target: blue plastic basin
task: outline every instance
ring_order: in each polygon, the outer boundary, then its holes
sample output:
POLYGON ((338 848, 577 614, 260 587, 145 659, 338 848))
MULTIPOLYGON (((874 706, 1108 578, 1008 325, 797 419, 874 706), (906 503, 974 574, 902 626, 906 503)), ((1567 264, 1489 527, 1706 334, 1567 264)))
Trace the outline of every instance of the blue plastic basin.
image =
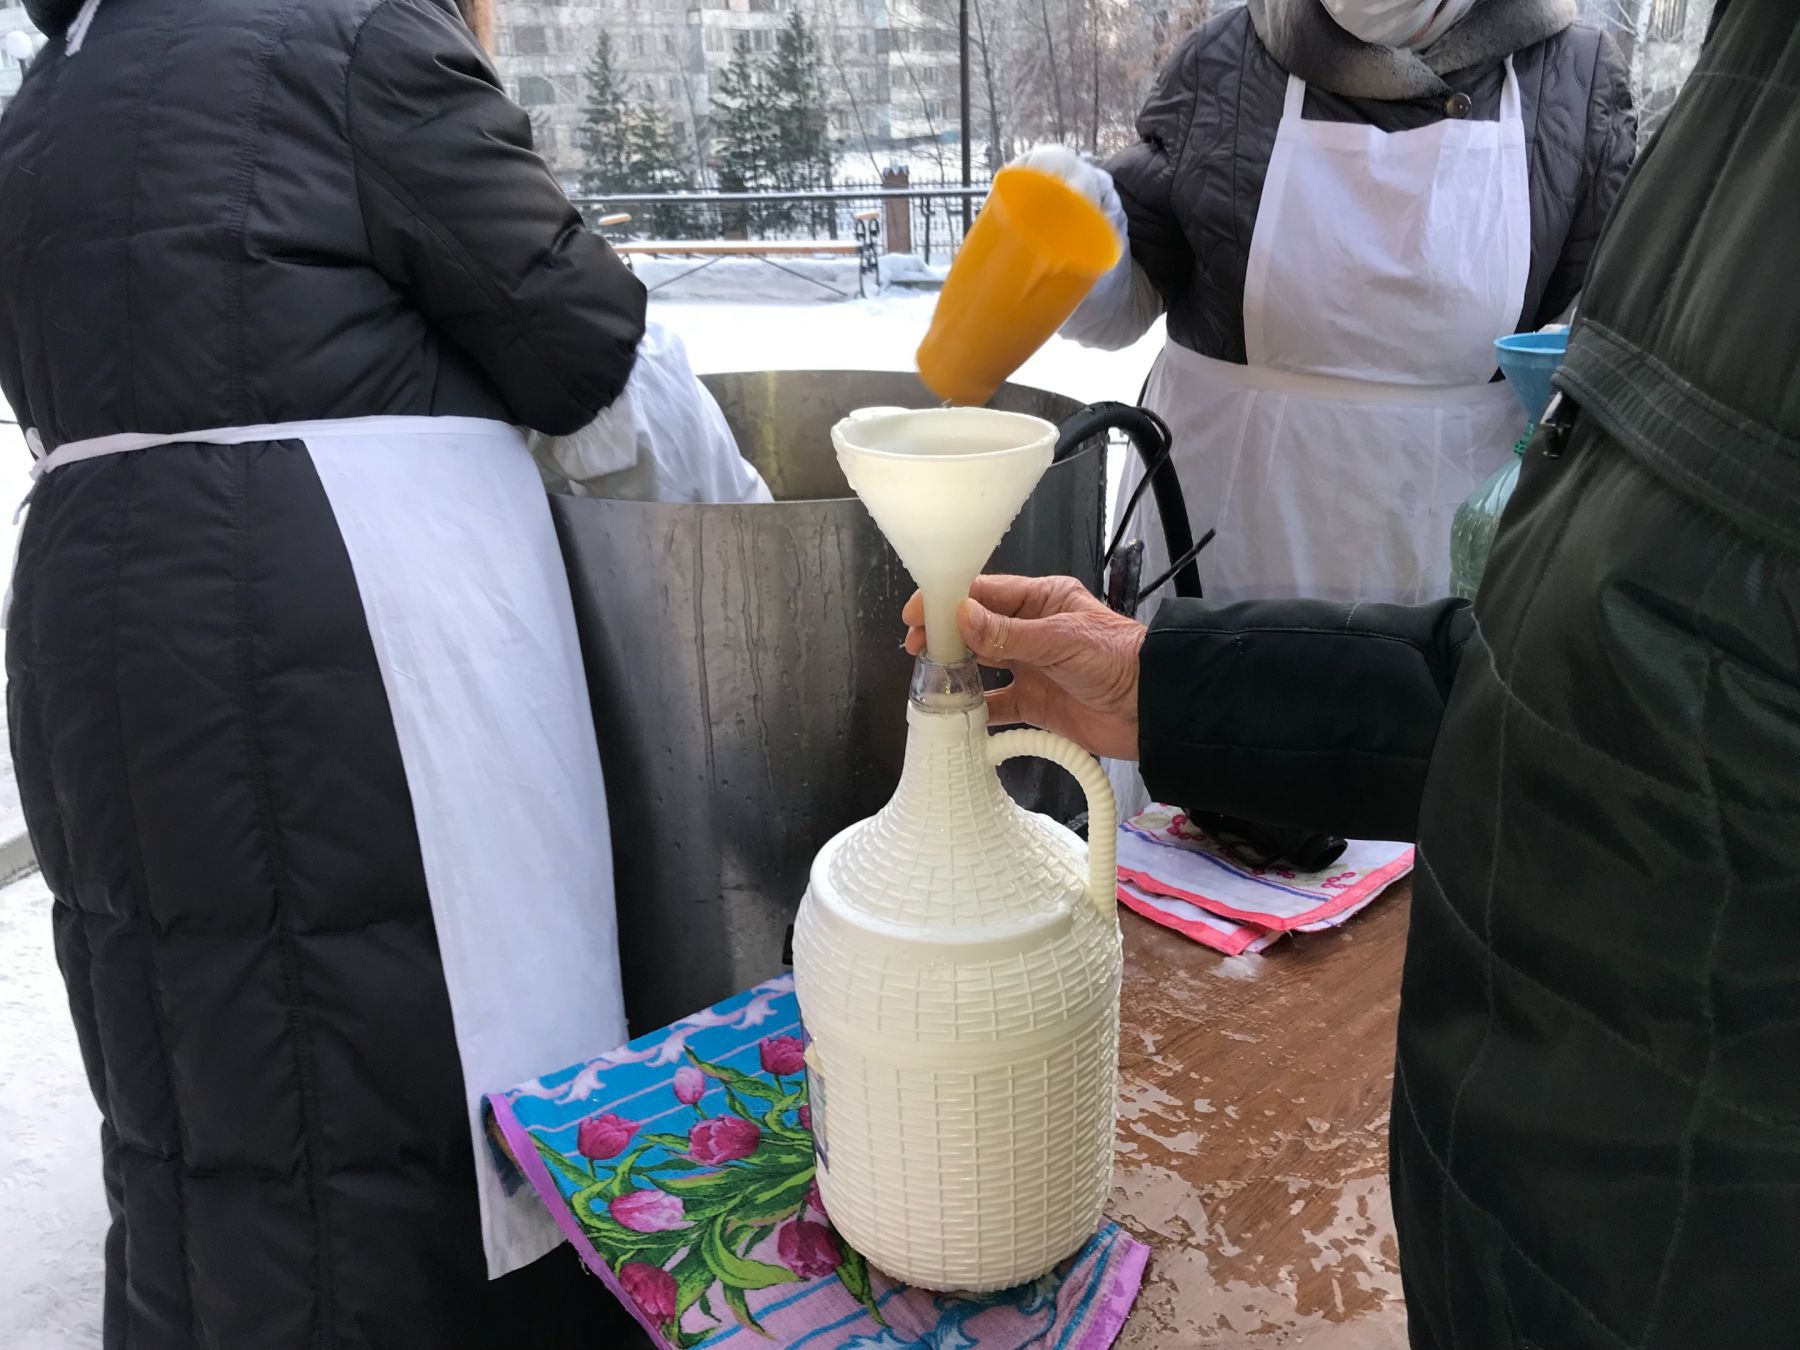
POLYGON ((1551 379, 1566 353, 1569 335, 1566 331, 1521 333, 1502 338, 1496 342, 1499 366, 1529 418, 1535 423, 1548 403, 1552 393, 1551 379))

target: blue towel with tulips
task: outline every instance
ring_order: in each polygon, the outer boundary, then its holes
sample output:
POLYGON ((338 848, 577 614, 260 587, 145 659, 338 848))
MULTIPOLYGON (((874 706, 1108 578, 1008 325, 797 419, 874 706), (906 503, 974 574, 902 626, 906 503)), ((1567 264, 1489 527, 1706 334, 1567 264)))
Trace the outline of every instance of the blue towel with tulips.
POLYGON ((1147 1254, 1145 1246, 1110 1223, 1065 1264, 1030 1284, 989 1296, 942 1295, 897 1284, 869 1266, 833 1229, 816 1188, 803 1058, 805 1044, 790 976, 783 976, 601 1056, 487 1097, 489 1131, 501 1166, 531 1184, 582 1257, 664 1350, 720 1346, 835 1350, 1108 1350, 1136 1298, 1147 1254))

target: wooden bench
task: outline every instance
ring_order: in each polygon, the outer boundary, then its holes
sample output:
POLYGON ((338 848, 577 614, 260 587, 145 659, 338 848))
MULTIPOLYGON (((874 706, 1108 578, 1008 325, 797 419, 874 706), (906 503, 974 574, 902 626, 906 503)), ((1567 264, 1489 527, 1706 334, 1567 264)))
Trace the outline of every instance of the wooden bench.
MULTIPOLYGON (((817 239, 795 240, 651 240, 611 239, 612 248, 630 265, 632 258, 654 256, 700 258, 698 265, 649 288, 652 292, 694 275, 727 258, 752 258, 842 298, 849 293, 778 261, 814 257, 854 257, 858 264, 857 295, 866 295, 866 279, 879 273, 879 211, 869 210, 854 216, 856 236, 853 240, 817 239)), ((631 215, 620 213, 599 218, 601 229, 615 229, 630 222, 631 215)))

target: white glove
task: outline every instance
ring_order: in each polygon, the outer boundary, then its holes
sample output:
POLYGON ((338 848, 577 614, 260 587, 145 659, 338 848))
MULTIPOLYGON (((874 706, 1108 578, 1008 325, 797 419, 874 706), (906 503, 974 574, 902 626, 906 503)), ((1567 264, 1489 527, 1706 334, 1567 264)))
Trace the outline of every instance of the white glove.
POLYGON ((730 428, 712 395, 693 373, 679 336, 654 321, 647 323, 630 379, 621 395, 588 426, 568 437, 552 438, 534 434, 529 441, 543 478, 556 491, 567 481, 576 495, 644 501, 720 503, 770 502, 773 496, 754 467, 742 458, 730 428))
POLYGON ((1056 177, 1099 207, 1115 230, 1122 245, 1128 241, 1128 224, 1124 209, 1110 173, 1067 147, 1055 144, 1042 144, 1017 157, 1014 163, 1056 177))
POLYGON ((1117 201, 1110 176, 1106 171, 1092 164, 1075 151, 1059 144, 1041 144, 1015 159, 1014 164, 1056 177, 1104 209, 1108 206, 1108 196, 1117 201))
POLYGON ((1098 281, 1062 330, 1063 335, 1085 346, 1115 351, 1131 345, 1142 337, 1162 311, 1162 300, 1145 274, 1134 263, 1130 255, 1128 219, 1110 173, 1067 147, 1046 143, 1030 150, 1013 162, 1058 178, 1099 206, 1124 246, 1118 264, 1098 281))

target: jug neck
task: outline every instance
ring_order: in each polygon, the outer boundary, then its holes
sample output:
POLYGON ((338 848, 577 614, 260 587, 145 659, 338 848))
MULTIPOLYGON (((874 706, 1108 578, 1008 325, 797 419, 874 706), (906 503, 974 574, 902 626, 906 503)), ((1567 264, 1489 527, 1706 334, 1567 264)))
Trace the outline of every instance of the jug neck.
POLYGON ((1018 807, 1005 792, 988 753, 988 718, 978 670, 971 659, 944 666, 922 658, 913 675, 904 766, 894 795, 881 812, 847 832, 829 867, 831 888, 847 907, 888 922, 927 927, 991 927, 1043 916, 1083 902, 1085 882, 1070 840, 1055 840, 1056 828, 1018 807))
POLYGON ((983 712, 982 722, 985 728, 985 697, 977 663, 965 653, 962 660, 943 665, 925 654, 917 658, 909 689, 910 708, 929 715, 967 713, 980 708, 983 712))

